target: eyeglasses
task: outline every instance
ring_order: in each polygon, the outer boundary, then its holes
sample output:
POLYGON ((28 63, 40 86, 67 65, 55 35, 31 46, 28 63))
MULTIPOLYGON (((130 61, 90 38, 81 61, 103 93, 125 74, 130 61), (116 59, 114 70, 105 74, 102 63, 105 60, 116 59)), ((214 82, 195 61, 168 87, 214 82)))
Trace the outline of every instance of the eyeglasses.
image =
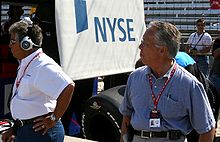
POLYGON ((17 41, 13 39, 10 39, 10 43, 8 44, 12 45, 16 43, 17 41))
POLYGON ((141 39, 140 47, 144 48, 145 47, 146 49, 146 46, 154 46, 158 48, 162 46, 157 44, 148 45, 150 44, 145 44, 143 39, 142 41, 141 39))

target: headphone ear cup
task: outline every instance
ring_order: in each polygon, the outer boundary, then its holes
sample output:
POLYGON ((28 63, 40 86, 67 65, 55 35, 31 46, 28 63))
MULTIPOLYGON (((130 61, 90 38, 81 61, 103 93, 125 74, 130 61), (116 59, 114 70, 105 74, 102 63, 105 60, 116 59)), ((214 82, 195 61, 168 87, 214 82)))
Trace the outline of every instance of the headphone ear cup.
POLYGON ((33 43, 30 37, 26 36, 21 40, 20 44, 21 48, 26 51, 32 49, 33 47, 33 43))

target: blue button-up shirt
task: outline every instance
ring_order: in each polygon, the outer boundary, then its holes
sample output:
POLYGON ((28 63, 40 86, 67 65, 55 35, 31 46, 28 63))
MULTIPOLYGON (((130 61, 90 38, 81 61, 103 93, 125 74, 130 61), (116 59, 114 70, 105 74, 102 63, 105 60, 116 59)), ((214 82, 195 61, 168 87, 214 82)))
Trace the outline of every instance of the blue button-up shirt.
POLYGON ((192 75, 183 68, 177 65, 176 71, 164 90, 160 99, 157 107, 160 112, 162 116, 161 121, 161 127, 157 128, 150 128, 149 125, 150 113, 154 107, 154 104, 152 100, 152 94, 149 82, 148 74, 152 75, 153 86, 153 90, 156 98, 159 93, 164 85, 164 83, 170 76, 173 66, 163 77, 159 78, 154 77, 152 73, 150 68, 146 66, 141 67, 134 71, 129 77, 126 88, 124 98, 121 105, 119 109, 122 114, 127 116, 131 116, 131 123, 135 130, 158 131, 179 130, 186 134, 188 133, 194 128, 199 134, 207 132, 212 129, 211 128, 215 127, 215 121, 208 99, 207 95, 202 84, 192 75))

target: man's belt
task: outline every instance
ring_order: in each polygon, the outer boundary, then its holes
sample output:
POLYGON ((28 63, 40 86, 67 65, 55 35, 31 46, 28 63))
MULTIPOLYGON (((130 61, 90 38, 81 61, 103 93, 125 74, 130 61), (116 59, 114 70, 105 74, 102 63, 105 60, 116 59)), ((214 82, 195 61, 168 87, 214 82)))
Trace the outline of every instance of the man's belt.
POLYGON ((176 130, 167 131, 155 132, 151 132, 140 130, 142 131, 134 130, 134 134, 140 136, 142 136, 140 137, 144 139, 151 138, 166 138, 172 140, 180 139, 181 136, 185 136, 180 132, 182 131, 176 130))
POLYGON ((13 131, 15 135, 17 133, 17 129, 23 127, 24 125, 31 124, 33 123, 34 119, 35 119, 37 118, 34 118, 30 119, 22 120, 18 119, 14 120, 13 131))
POLYGON ((34 123, 34 120, 40 117, 44 117, 50 115, 50 113, 46 114, 39 116, 29 119, 22 120, 18 119, 14 120, 14 122, 16 126, 17 127, 21 127, 25 125, 34 123))
POLYGON ((16 126, 17 124, 17 127, 21 127, 25 125, 33 123, 33 122, 35 118, 30 119, 22 120, 16 119, 14 122, 16 126))

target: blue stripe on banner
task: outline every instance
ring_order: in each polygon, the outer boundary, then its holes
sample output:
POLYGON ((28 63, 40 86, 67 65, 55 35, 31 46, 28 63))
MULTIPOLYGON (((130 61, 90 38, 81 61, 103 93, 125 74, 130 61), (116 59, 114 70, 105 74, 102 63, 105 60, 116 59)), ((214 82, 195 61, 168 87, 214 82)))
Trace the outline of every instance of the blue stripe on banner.
POLYGON ((87 11, 86 4, 86 0, 74 0, 75 8, 76 23, 77 33, 81 32, 87 29, 88 29, 88 24, 87 11))

